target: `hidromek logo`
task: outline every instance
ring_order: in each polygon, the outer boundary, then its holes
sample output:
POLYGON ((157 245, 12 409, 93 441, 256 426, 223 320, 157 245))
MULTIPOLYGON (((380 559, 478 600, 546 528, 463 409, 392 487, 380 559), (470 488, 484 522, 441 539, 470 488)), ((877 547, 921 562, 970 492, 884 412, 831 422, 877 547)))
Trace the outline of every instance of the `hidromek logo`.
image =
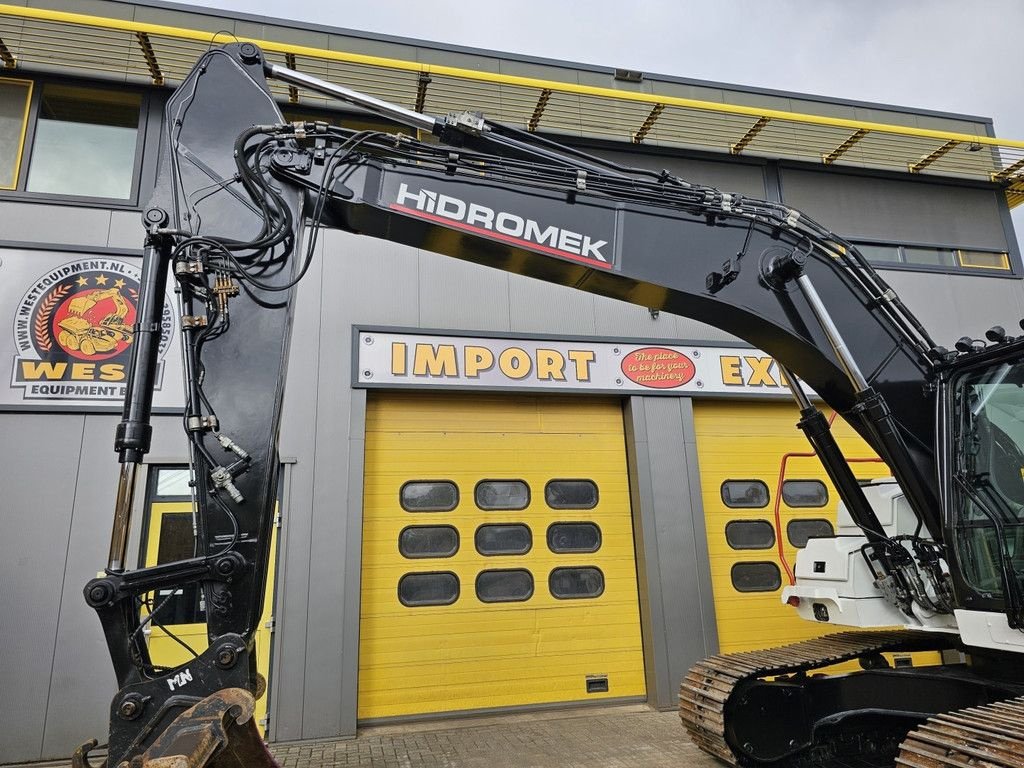
POLYGON ((504 240, 516 240, 531 248, 608 268, 612 265, 601 251, 608 243, 590 236, 554 226, 543 227, 537 221, 426 189, 411 191, 406 183, 401 182, 396 201, 390 207, 468 231, 481 231, 504 240))

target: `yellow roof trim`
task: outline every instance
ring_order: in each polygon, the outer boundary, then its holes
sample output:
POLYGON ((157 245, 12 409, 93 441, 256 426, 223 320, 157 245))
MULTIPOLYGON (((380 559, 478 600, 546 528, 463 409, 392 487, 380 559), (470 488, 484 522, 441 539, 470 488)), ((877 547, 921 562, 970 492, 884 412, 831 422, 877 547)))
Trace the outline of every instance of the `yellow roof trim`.
MULTIPOLYGON (((10 49, 12 59, 1 72, 15 73, 23 67, 39 66, 149 78, 155 82, 180 79, 207 45, 237 40, 252 42, 296 68, 310 70, 404 106, 438 112, 464 108, 480 110, 494 119, 534 130, 726 153, 889 170, 898 172, 991 181, 1005 185, 1010 207, 1023 202, 1019 169, 1024 161, 1024 141, 695 99, 527 77, 298 45, 270 40, 56 10, 0 3, 0 36, 10 49), (125 48, 119 48, 118 34, 126 35, 125 48), (82 27, 80 40, 68 27, 82 27)), ((276 92, 295 103, 298 91, 272 85, 276 92)))
POLYGON ((231 33, 213 33, 183 28, 46 9, 0 4, 0 13, 34 19, 89 26, 120 31, 139 32, 204 42, 228 42, 235 40, 251 42, 267 50, 343 62, 449 76, 478 81, 645 103, 680 107, 739 115, 858 130, 879 131, 892 134, 1024 149, 1024 141, 1000 139, 976 134, 966 134, 739 105, 619 90, 611 88, 532 78, 317 48, 249 37, 238 37, 231 33))

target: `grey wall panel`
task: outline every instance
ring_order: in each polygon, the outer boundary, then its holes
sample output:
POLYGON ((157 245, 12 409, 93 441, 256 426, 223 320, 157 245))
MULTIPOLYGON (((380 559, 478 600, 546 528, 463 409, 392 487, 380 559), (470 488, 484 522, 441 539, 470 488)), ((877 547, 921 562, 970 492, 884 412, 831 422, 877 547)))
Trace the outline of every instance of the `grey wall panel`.
POLYGON ((673 157, 669 155, 619 152, 598 149, 595 154, 627 166, 632 166, 658 171, 664 169, 689 181, 699 184, 713 186, 726 191, 761 198, 765 198, 765 188, 763 167, 760 163, 724 162, 673 157))
POLYGON ((106 245, 112 248, 142 249, 145 233, 142 225, 141 214, 135 211, 112 211, 106 245))
POLYGON ((787 168, 782 170, 782 193, 786 203, 802 211, 832 230, 846 237, 859 237, 915 243, 1005 249, 1007 245, 1000 219, 998 193, 993 190, 959 187, 927 181, 900 181, 849 174, 806 171, 787 168))
POLYGON ((510 301, 510 331, 526 333, 558 333, 582 335, 592 335, 596 333, 595 311, 595 297, 589 294, 518 275, 509 275, 510 301))
MULTIPOLYGON (((323 269, 324 292, 337 298, 322 305, 322 333, 319 359, 312 365, 320 382, 313 450, 308 456, 313 465, 310 505, 302 504, 297 514, 310 514, 308 608, 305 645, 305 667, 302 685, 304 692, 301 734, 303 738, 341 734, 341 668, 347 649, 343 647, 345 567, 343 553, 346 549, 349 445, 347 432, 351 395, 348 384, 351 368, 351 335, 346 328, 351 317, 350 301, 356 291, 365 292, 364 298, 383 297, 387 286, 373 285, 356 286, 348 280, 348 266, 340 260, 325 259, 323 269)), ((288 679, 282 679, 277 685, 289 685, 288 679)), ((288 552, 289 563, 295 562, 288 552)))
POLYGON ((638 573, 642 591, 641 603, 649 698, 660 708, 674 708, 680 681, 693 662, 717 651, 717 636, 693 424, 691 401, 687 398, 632 397, 626 408, 627 446, 638 555, 638 573))
POLYGON ((72 546, 68 548, 62 583, 62 592, 43 746, 43 757, 56 757, 68 754, 68 750, 93 736, 104 742, 107 729, 107 707, 116 690, 116 682, 96 613, 85 604, 82 594, 84 584, 105 566, 109 548, 113 504, 117 482, 117 462, 111 447, 114 430, 119 418, 114 415, 91 415, 86 418, 79 459, 71 527, 72 546))
POLYGON ((270 682, 270 714, 273 739, 288 740, 301 738, 305 688, 307 625, 309 618, 310 547, 312 542, 314 463, 317 427, 316 422, 319 382, 316 374, 321 338, 322 315, 321 286, 325 261, 322 250, 298 289, 286 391, 282 415, 281 454, 298 460, 288 468, 287 498, 283 500, 276 585, 274 651, 270 682))
POLYGON ((1012 336, 1018 328, 1017 322, 1024 316, 1024 286, 1020 280, 992 278, 968 275, 947 275, 889 270, 883 275, 939 344, 949 347, 961 336, 969 335, 975 338, 983 338, 984 331, 996 324, 1003 325, 1012 336))
POLYGON ((674 338, 676 331, 674 316, 661 312, 657 318, 652 317, 649 309, 604 297, 594 296, 595 326, 596 333, 600 336, 626 338, 674 338))
POLYGON ((78 208, 70 206, 53 206, 40 203, 4 202, 0 204, 0 240, 20 242, 63 244, 102 247, 107 245, 111 214, 109 210, 94 208, 78 208))
POLYGON ((735 337, 721 330, 700 322, 684 317, 675 317, 676 338, 690 340, 703 340, 711 342, 733 342, 740 341, 735 337))
MULTIPOLYGON (((0 762, 44 758, 43 737, 63 599, 80 599, 80 592, 64 597, 64 572, 70 549, 75 488, 79 480, 79 456, 85 424, 85 416, 2 414, 0 431, 7 438, 0 442, 0 485, 3 489, 2 511, 5 531, 0 538, 0 688, 0 762)), ((103 691, 99 691, 99 710, 104 712, 103 691)))
MULTIPOLYGON (((392 243, 335 231, 324 231, 322 235, 324 268, 337 278, 323 282, 321 299, 322 303, 344 303, 347 314, 344 318, 371 316, 378 322, 399 325, 418 325, 420 312, 419 266, 415 249, 392 243)), ((309 301, 317 301, 311 294, 309 301)))
POLYGON ((419 251, 418 261, 420 282, 419 288, 420 304, 419 325, 426 328, 446 328, 506 331, 510 328, 509 289, 509 274, 502 271, 426 251, 419 251))

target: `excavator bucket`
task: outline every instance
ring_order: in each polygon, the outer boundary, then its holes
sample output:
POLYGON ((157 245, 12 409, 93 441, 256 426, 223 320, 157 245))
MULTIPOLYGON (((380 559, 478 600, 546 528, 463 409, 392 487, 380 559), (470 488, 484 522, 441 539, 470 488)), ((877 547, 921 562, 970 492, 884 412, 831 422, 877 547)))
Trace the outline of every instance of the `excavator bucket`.
MULTIPOLYGON (((118 766, 106 766, 106 768, 280 768, 263 741, 253 718, 255 699, 250 693, 238 688, 230 688, 212 694, 178 716, 163 732, 144 754, 118 766)), ((78 749, 72 759, 72 768, 94 768, 88 761, 88 751, 96 745, 94 741, 78 749)))

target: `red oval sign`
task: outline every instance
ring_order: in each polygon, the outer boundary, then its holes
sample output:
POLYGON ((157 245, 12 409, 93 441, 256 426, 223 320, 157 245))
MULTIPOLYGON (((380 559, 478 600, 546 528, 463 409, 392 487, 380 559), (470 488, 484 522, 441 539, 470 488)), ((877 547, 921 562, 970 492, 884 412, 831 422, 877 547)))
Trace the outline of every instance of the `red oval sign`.
POLYGON ((692 380, 695 374, 695 365, 686 355, 671 349, 658 347, 647 347, 630 351, 623 358, 621 365, 622 372, 631 381, 644 387, 666 389, 682 386, 692 380))

